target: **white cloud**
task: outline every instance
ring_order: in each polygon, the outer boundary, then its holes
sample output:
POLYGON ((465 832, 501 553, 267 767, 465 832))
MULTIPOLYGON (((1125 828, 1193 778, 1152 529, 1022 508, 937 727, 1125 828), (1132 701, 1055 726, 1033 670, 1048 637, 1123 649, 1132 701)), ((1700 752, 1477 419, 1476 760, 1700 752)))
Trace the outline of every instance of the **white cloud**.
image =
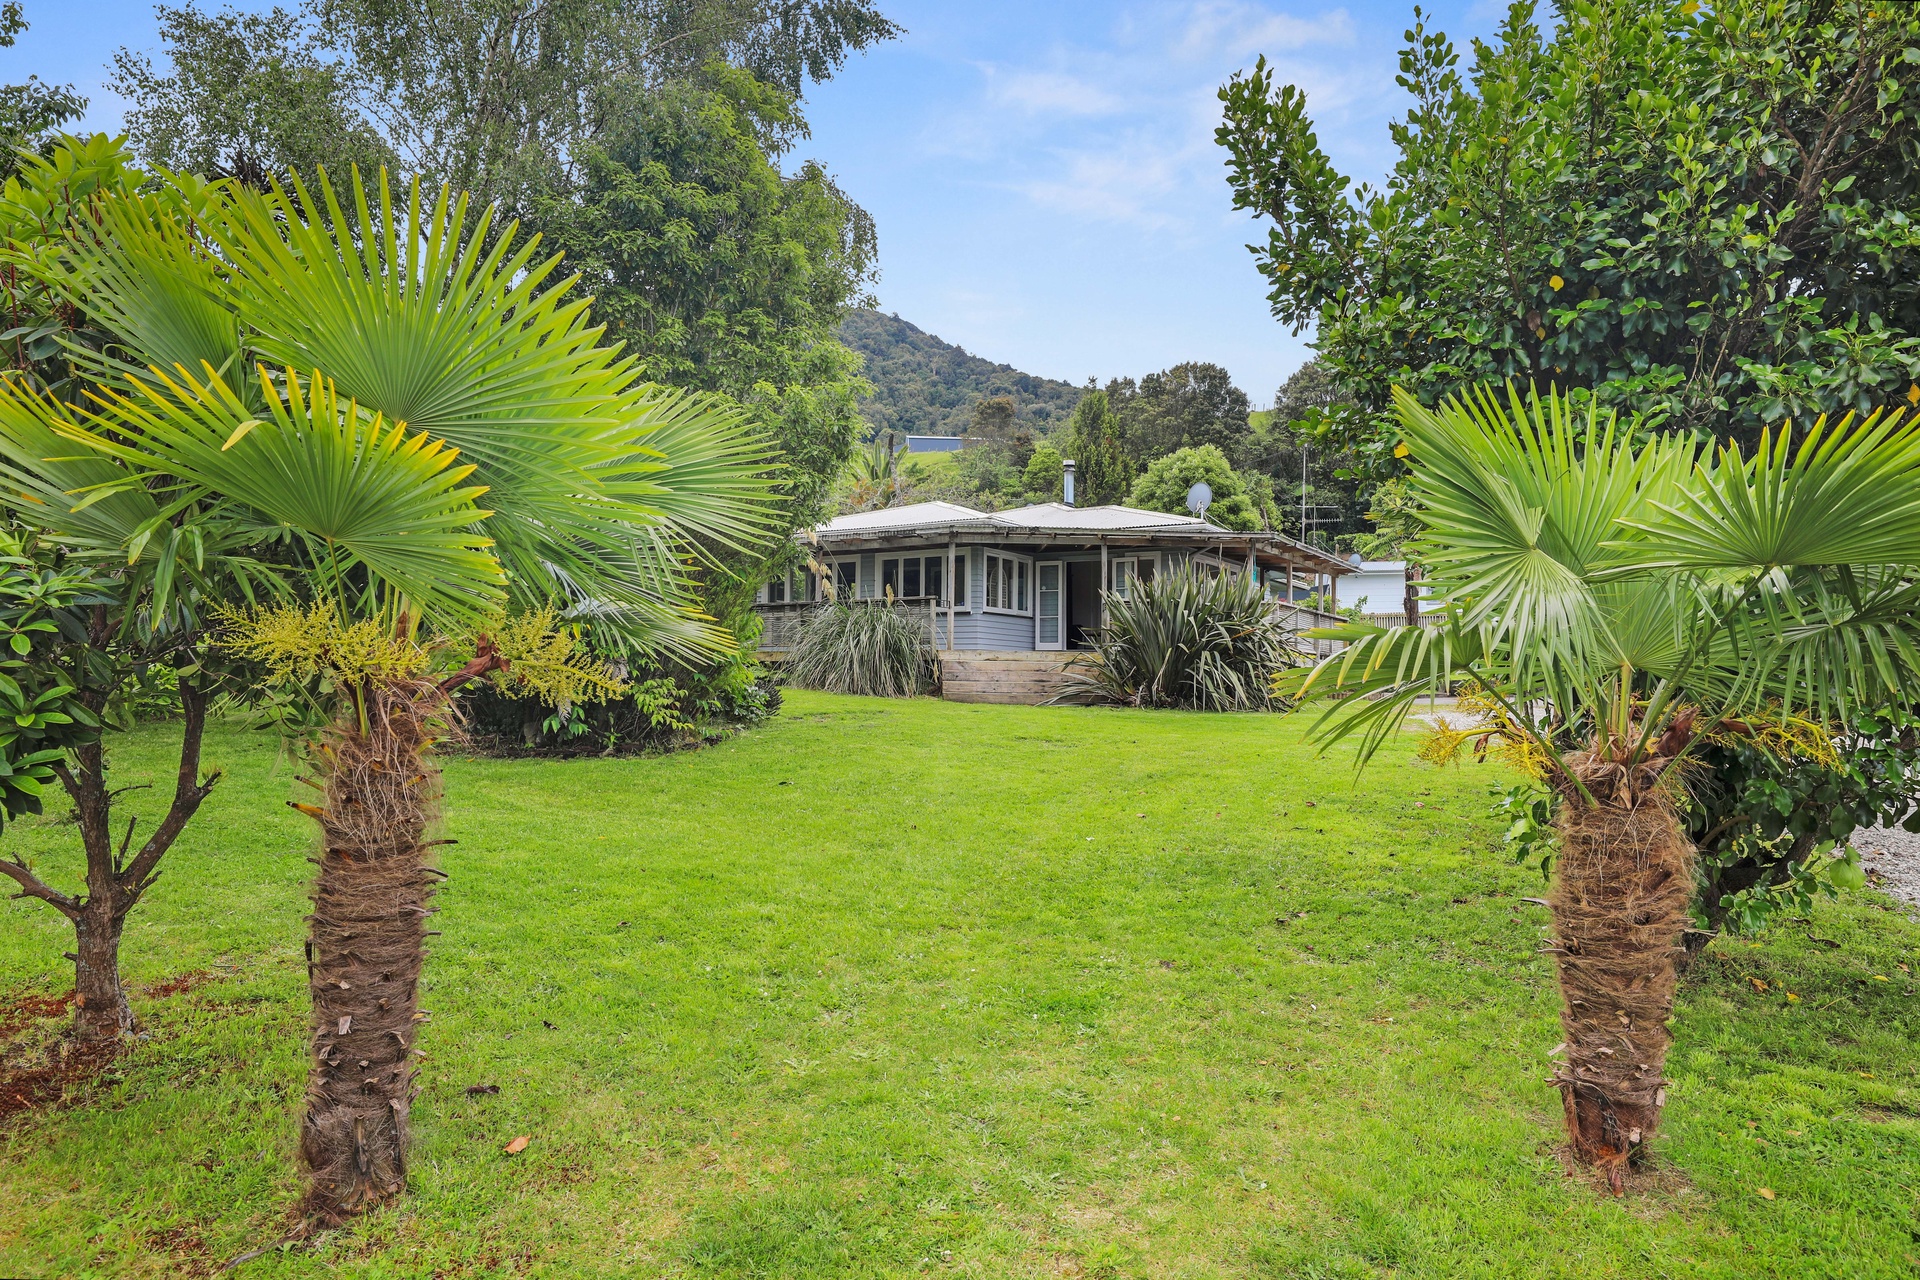
POLYGON ((1078 77, 1054 71, 1034 70, 1014 70, 1005 72, 988 67, 988 97, 994 103, 1018 108, 1030 113, 1093 117, 1113 114, 1124 108, 1123 100, 1118 95, 1078 77))
POLYGON ((1175 49, 1187 61, 1240 60, 1264 53, 1289 52, 1316 45, 1351 45, 1355 39, 1352 21, 1344 9, 1333 9, 1305 19, 1286 13, 1274 13, 1261 6, 1236 3, 1203 3, 1192 8, 1175 49))
POLYGON ((1106 32, 1088 32, 1086 42, 1032 51, 1027 61, 976 62, 978 96, 949 110, 922 135, 924 151, 973 167, 980 186, 1014 192, 1042 208, 1090 223, 1119 224, 1160 235, 1184 236, 1216 223, 1229 206, 1214 131, 1219 122, 1218 87, 1263 52, 1281 80, 1304 88, 1325 142, 1347 130, 1354 114, 1369 116, 1392 72, 1375 57, 1354 58, 1355 26, 1344 7, 1299 13, 1241 0, 1201 0, 1177 5, 1142 4, 1123 13, 1106 32))

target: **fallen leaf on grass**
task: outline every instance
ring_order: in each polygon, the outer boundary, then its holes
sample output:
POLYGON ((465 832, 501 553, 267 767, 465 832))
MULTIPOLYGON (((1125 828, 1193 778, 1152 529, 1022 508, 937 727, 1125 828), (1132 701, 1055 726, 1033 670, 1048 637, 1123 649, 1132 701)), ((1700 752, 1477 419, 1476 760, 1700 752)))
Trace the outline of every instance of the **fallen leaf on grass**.
POLYGON ((525 1150, 530 1142, 530 1135, 521 1135, 512 1139, 504 1149, 506 1154, 517 1154, 525 1150))
POLYGON ((497 1095, 500 1091, 500 1087, 496 1084, 476 1084, 466 1087, 465 1092, 468 1096, 497 1095))
POLYGON ((1749 981, 1758 992, 1765 992, 1770 988, 1768 983, 1756 977, 1749 977, 1749 981))
POLYGON ((1794 1003, 1799 1001, 1800 997, 1796 994, 1788 990, 1786 997, 1789 1003, 1794 1003))
POLYGON ((1767 1187, 1758 1187, 1757 1194, 1770 1201, 1774 1200, 1776 1196, 1775 1192, 1771 1189, 1767 1187))

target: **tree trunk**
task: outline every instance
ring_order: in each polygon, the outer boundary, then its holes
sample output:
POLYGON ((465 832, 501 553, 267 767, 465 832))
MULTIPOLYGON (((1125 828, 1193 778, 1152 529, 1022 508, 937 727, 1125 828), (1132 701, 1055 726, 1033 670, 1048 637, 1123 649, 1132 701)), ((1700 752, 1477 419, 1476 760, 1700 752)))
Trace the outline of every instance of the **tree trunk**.
POLYGON ((340 1222, 399 1194, 404 1189, 420 973, 434 876, 422 835, 437 811, 438 774, 426 758, 441 697, 432 687, 401 686, 365 690, 365 718, 334 725, 318 752, 326 807, 298 806, 320 820, 324 843, 310 924, 311 1067, 300 1150, 311 1174, 305 1210, 324 1223, 340 1222))
POLYGON ((1550 902, 1557 936, 1550 949, 1557 959, 1566 1057, 1551 1081, 1561 1089, 1567 1129, 1576 1158, 1603 1171, 1616 1194, 1622 1189, 1625 1164, 1640 1159, 1657 1126, 1669 1082, 1663 1076, 1676 983, 1676 960, 1692 894, 1691 845, 1660 781, 1667 760, 1656 757, 1631 771, 1604 759, 1575 756, 1566 762, 1594 798, 1591 802, 1570 784, 1564 787, 1558 822, 1561 844, 1550 902))
MULTIPOLYGON (((129 861, 135 823, 130 821, 116 853, 110 834, 113 793, 106 786, 106 756, 98 741, 74 749, 71 760, 51 766, 74 804, 85 856, 87 892, 82 896, 67 895, 46 884, 19 858, 0 860, 0 870, 20 886, 20 897, 40 898, 69 918, 76 928, 76 950, 68 955, 75 965, 74 1038, 85 1048, 114 1044, 134 1029, 134 1020, 119 977, 118 954, 126 917, 158 877, 158 865, 219 778, 218 772, 201 781, 198 776, 207 697, 192 681, 183 679, 179 684, 184 714, 183 737, 173 803, 154 832, 129 861)), ((82 701, 97 714, 107 699, 97 689, 82 701)))
POLYGON ((113 913, 110 903, 89 899, 74 922, 76 931, 74 1031, 77 1040, 83 1044, 108 1043, 133 1033, 135 1022, 120 978, 118 956, 125 916, 113 913))

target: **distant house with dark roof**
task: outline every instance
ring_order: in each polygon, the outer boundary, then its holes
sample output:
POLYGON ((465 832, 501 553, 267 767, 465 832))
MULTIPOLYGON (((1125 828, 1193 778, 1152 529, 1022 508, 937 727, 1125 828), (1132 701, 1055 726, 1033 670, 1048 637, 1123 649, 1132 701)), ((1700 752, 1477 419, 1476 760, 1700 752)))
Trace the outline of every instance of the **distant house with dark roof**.
MULTIPOLYGON (((1053 502, 988 513, 948 502, 929 502, 846 515, 795 535, 809 550, 809 564, 763 586, 756 601, 763 620, 762 649, 771 656, 786 650, 793 624, 804 609, 826 597, 830 580, 839 599, 894 600, 902 608, 925 612, 931 640, 942 656, 949 696, 955 696, 956 673, 991 666, 1015 686, 1044 684, 1036 675, 1058 669, 1060 653, 1090 646, 1091 633, 1102 625, 1103 591, 1124 597, 1132 584, 1189 564, 1229 575, 1256 573, 1277 602, 1298 600, 1319 589, 1331 594, 1332 580, 1354 568, 1349 561, 1276 533, 1228 531, 1198 518, 1117 506, 1080 507, 1053 502)), ((1030 701, 1025 695, 980 700, 1030 701)))

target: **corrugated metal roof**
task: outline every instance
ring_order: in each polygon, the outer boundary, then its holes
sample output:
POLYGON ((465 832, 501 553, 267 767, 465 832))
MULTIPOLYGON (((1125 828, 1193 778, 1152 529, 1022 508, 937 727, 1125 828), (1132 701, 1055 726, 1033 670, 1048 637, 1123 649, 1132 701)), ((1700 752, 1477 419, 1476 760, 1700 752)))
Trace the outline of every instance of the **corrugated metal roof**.
POLYGON ((1186 532, 1225 531, 1196 518, 1119 506, 1071 507, 1055 501, 988 513, 951 503, 935 501, 840 516, 817 528, 819 534, 853 533, 870 534, 920 529, 930 525, 962 524, 976 527, 1065 532, 1176 529, 1186 532))
POLYGON ((1317 572, 1345 573, 1353 568, 1347 560, 1273 532, 1244 533, 1227 530, 1188 515, 1177 515, 1119 506, 1075 507, 1050 502, 990 513, 947 502, 934 501, 845 515, 814 528, 811 536, 826 544, 841 542, 848 547, 872 547, 892 536, 951 537, 993 541, 1003 537, 1091 542, 1095 537, 1165 537, 1190 546, 1233 542, 1248 548, 1257 543, 1318 565, 1317 572))
POLYGON ((953 503, 934 501, 857 513, 838 517, 818 527, 817 532, 824 534, 845 532, 877 533, 895 530, 905 531, 932 524, 983 522, 986 518, 985 513, 953 503))
POLYGON ((1192 532, 1210 531, 1219 528, 1194 517, 1142 510, 1116 505, 1085 507, 1071 507, 1062 503, 1048 502, 992 513, 987 517, 996 524, 1012 528, 1053 530, 1094 531, 1177 529, 1192 532))

